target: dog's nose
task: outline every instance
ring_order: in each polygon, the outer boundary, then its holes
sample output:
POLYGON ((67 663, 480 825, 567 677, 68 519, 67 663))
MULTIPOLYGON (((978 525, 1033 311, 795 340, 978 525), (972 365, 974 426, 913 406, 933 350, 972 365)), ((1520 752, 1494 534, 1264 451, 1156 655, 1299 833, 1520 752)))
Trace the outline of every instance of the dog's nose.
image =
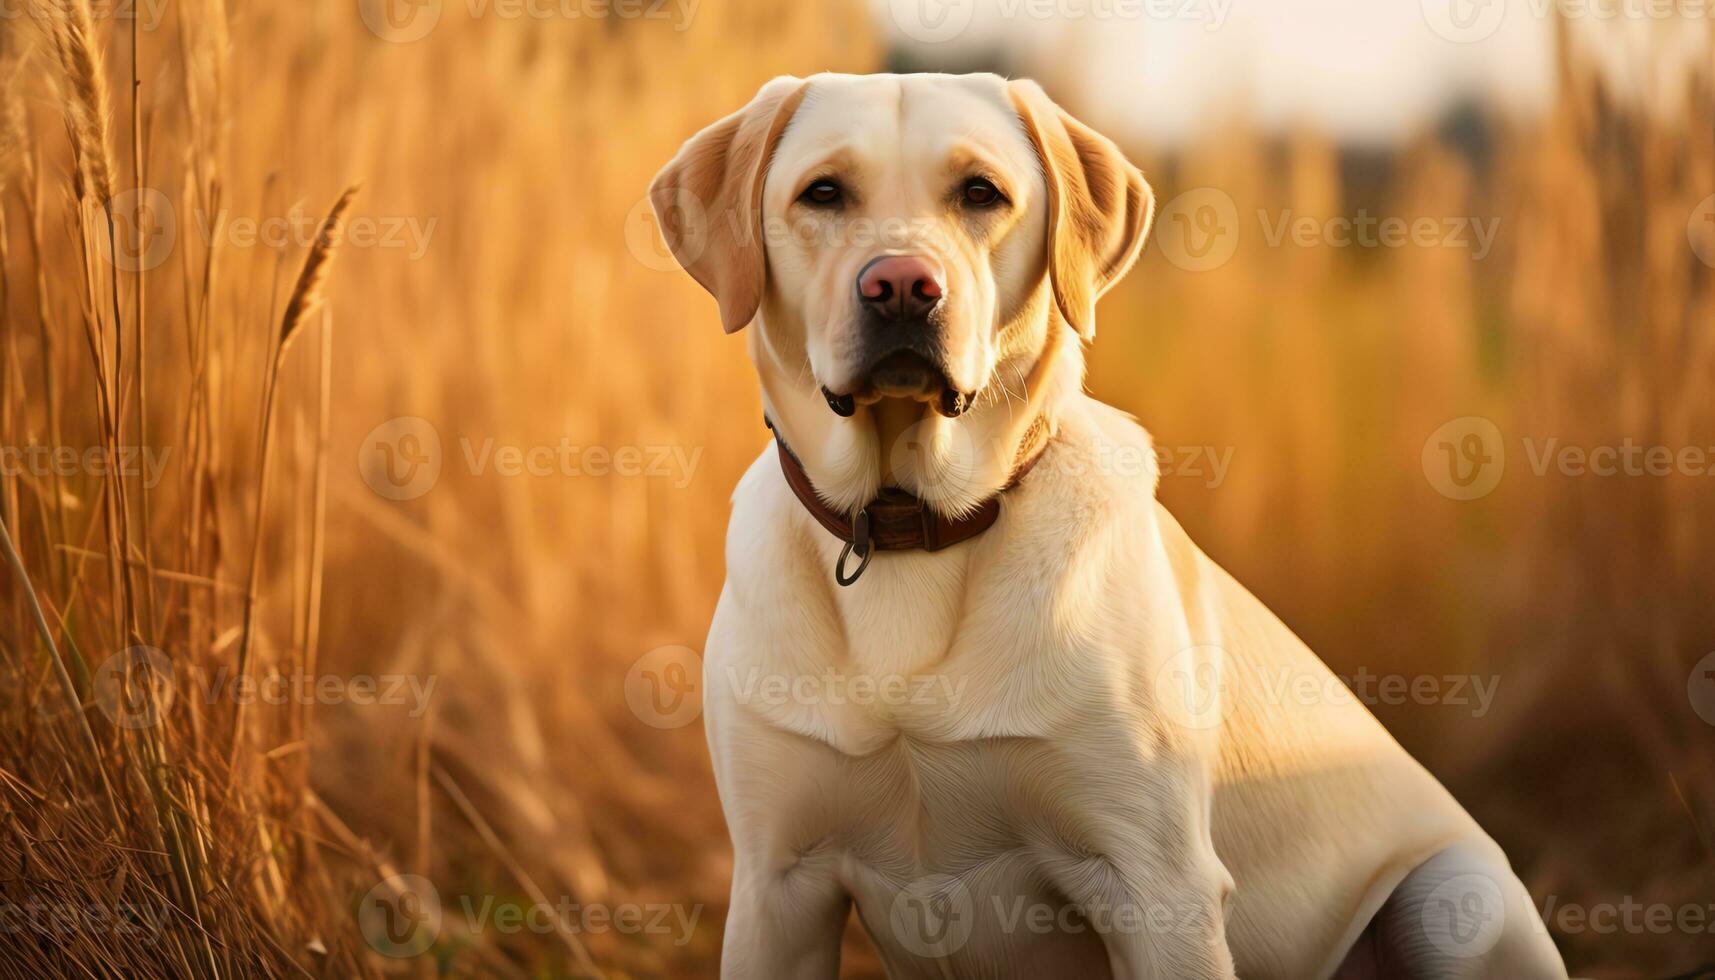
POLYGON ((857 280, 858 293, 863 304, 887 319, 900 320, 919 318, 926 315, 939 303, 943 293, 943 278, 939 267, 924 257, 907 255, 878 257, 864 267, 857 280))

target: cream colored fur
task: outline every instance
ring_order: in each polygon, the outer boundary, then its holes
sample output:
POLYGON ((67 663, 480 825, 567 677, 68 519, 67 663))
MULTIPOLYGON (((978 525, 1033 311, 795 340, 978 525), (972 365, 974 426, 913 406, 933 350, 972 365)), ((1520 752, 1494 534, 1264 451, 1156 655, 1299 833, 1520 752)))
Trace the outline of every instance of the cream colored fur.
MULTIPOLYGON (((1132 420, 1084 395, 1081 337, 1094 331, 1094 299, 1136 259, 1153 207, 1144 181, 1110 144, 1058 110, 1033 84, 982 76, 821 76, 772 82, 753 105, 697 136, 657 180, 654 199, 683 262, 718 294, 729 329, 745 326, 768 412, 829 504, 851 511, 891 482, 956 515, 1001 489, 1018 454, 1048 433, 1043 460, 1004 500, 1000 520, 981 537, 939 553, 883 552, 852 588, 836 587, 831 570, 841 547, 791 495, 770 447, 736 488, 727 544, 728 578, 707 640, 706 731, 736 858, 722 975, 767 978, 836 976, 842 928, 854 907, 893 977, 1328 977, 1393 894, 1432 904, 1400 883, 1437 854, 1450 853, 1504 895, 1504 928, 1480 949, 1452 953, 1475 977, 1564 977, 1564 971, 1503 855, 1459 805, 1354 699, 1286 695, 1336 684, 1325 666, 1268 610, 1200 552, 1155 498, 1155 470, 1117 463, 1152 458, 1149 436, 1132 420), (857 372, 852 278, 870 256, 904 251, 932 253, 947 269, 947 379, 978 393, 977 406, 957 420, 883 400, 842 419, 827 409, 820 387, 849 384, 857 372), (962 211, 947 195, 977 157, 1010 199, 1004 215, 962 211), (851 188, 845 224, 796 204, 804 182, 827 169, 851 188), (898 219, 896 239, 883 242, 853 230, 858 220, 898 219), (726 230, 684 229, 686 208, 726 230)), ((1404 942, 1397 976, 1427 962, 1404 942)))

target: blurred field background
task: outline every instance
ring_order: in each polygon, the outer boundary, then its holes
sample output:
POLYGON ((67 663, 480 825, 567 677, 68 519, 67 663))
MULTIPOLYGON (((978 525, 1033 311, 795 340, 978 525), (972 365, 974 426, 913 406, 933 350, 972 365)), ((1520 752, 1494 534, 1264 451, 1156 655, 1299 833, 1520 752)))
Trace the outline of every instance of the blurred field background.
MULTIPOLYGON (((642 203, 645 184, 681 141, 781 72, 939 67, 933 49, 904 48, 857 3, 726 0, 674 17, 505 17, 448 2, 434 31, 413 40, 365 25, 365 3, 175 0, 154 23, 77 0, 33 0, 0 24, 5 91, 0 446, 161 449, 162 479, 5 468, 0 513, 28 580, 6 568, 0 702, 0 974, 321 975, 699 976, 715 973, 730 857, 698 723, 659 729, 627 704, 627 671, 662 646, 699 647, 720 586, 727 494, 766 440, 741 342, 721 336, 712 303, 664 256, 642 203), (686 942, 607 931, 471 929, 459 899, 522 903, 701 905, 686 942), (406 677, 435 684, 426 704, 237 704, 218 692, 243 662, 249 676, 406 677), (692 462, 665 476, 505 476, 466 460, 484 447, 671 448, 692 462), (415 959, 382 957, 360 923, 371 890, 404 874, 433 881, 446 911, 432 947, 415 959), (106 928, 24 928, 19 908, 159 910, 150 942, 106 928), (439 480, 402 500, 374 490, 407 434, 438 439, 439 480), (318 245, 320 221, 354 183, 344 225, 415 228, 421 243, 318 245), (241 220, 298 214, 308 230, 275 243, 242 240, 241 220), (149 670, 128 668, 138 647, 161 652, 149 670)), ((1352 147, 1313 127, 1268 128, 1238 107, 1173 149, 1125 138, 1164 203, 1212 187, 1239 216, 1237 247, 1220 267, 1193 273, 1172 260, 1187 226, 1165 220, 1139 269, 1105 301, 1089 379, 1094 393, 1138 415, 1162 446, 1231 450, 1227 476, 1168 473, 1161 494, 1189 531, 1343 674, 1476 675, 1497 680, 1495 705, 1377 705, 1376 712, 1502 842, 1540 902, 1699 904, 1715 895, 1715 730, 1694 711, 1695 665, 1715 648, 1715 485, 1709 477, 1535 476, 1521 444, 1715 446, 1715 243, 1698 258, 1694 213, 1715 188, 1715 32, 1692 70, 1623 97, 1587 41, 1556 24, 1556 94, 1531 114, 1471 102, 1398 143, 1352 147), (1496 249, 1270 247, 1255 215, 1500 218, 1496 249), (1425 445, 1444 422, 1490 418, 1506 439, 1507 475, 1481 500, 1449 500, 1426 472, 1425 445)), ((1709 929, 1556 932, 1576 975, 1661 976, 1712 959, 1709 929)), ((1090 90, 1074 35, 1048 57, 996 47, 966 66, 1034 74, 1076 112, 1090 90)), ((846 973, 877 975, 854 929, 846 973)))

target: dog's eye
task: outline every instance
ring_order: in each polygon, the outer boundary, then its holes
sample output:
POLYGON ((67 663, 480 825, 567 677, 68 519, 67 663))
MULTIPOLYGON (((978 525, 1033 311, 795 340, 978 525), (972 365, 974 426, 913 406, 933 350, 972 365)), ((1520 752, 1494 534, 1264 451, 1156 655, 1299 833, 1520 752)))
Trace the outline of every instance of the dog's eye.
POLYGON ((1004 197, 993 183, 987 179, 978 177, 967 180, 963 188, 963 199, 966 204, 976 207, 989 207, 1004 201, 1004 197))
POLYGON ((837 204, 843 199, 843 189, 837 182, 829 179, 820 179, 810 184, 800 196, 799 200, 807 204, 824 207, 837 204))

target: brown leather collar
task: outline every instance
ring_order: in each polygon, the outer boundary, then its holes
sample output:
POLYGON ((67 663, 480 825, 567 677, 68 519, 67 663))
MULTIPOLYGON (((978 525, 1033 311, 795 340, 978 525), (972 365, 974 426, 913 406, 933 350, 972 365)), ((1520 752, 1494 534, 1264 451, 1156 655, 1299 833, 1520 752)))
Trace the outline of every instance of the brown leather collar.
POLYGON ((773 431, 784 478, 802 505, 825 529, 846 544, 835 568, 835 580, 842 586, 850 586, 862 575, 876 551, 921 550, 935 552, 973 538, 988 530, 1000 515, 1000 495, 1017 486, 1045 454, 1046 438, 1016 466, 1008 484, 965 517, 951 518, 938 514, 917 497, 899 488, 883 488, 877 498, 853 515, 844 515, 830 508, 817 493, 800 461, 784 442, 770 420, 764 420, 773 431), (854 552, 861 561, 857 568, 848 574, 845 566, 854 552))

